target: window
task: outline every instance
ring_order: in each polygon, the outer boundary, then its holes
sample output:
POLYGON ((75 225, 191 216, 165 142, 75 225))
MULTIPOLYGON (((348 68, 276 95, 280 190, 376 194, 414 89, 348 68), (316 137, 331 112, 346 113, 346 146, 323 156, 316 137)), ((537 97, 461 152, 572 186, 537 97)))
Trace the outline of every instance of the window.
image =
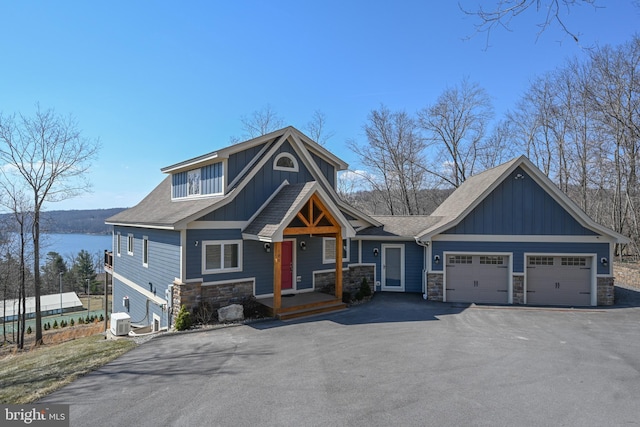
POLYGON ((454 256, 450 256, 449 259, 449 264, 472 264, 473 262, 473 258, 472 256, 460 255, 456 255, 454 256))
POLYGON ((202 247, 202 269, 203 273, 218 273, 225 272, 242 271, 242 241, 238 240, 236 241, 204 241, 202 247))
POLYGON ((200 189, 201 173, 200 169, 196 169, 188 172, 187 175, 187 196, 200 195, 200 189))
MULTIPOLYGON (((331 263, 335 263, 336 259, 336 255, 335 238, 323 238, 323 264, 331 263)), ((342 239, 342 256, 343 262, 349 261, 349 241, 346 239, 342 239)))
POLYGON ((134 253, 134 238, 133 234, 128 234, 127 239, 127 251, 128 255, 133 255, 134 253))
POLYGON ((118 257, 121 256, 121 234, 122 233, 118 232, 116 238, 116 253, 118 257))
POLYGON ((275 159, 273 169, 283 171, 298 172, 298 165, 297 161, 294 156, 288 153, 280 153, 275 159))
POLYGON ((552 257, 536 256, 529 258, 529 265, 545 265, 550 266, 554 265, 554 258, 552 257))
POLYGON ((503 265, 504 263, 504 257, 500 256, 480 256, 480 261, 479 259, 480 264, 499 265, 503 265))
POLYGON ((561 260, 561 265, 566 266, 586 266, 586 258, 582 257, 563 257, 561 260))
POLYGON ((148 267, 149 250, 148 241, 148 237, 144 235, 143 240, 143 248, 142 246, 143 254, 143 265, 144 267, 148 267))

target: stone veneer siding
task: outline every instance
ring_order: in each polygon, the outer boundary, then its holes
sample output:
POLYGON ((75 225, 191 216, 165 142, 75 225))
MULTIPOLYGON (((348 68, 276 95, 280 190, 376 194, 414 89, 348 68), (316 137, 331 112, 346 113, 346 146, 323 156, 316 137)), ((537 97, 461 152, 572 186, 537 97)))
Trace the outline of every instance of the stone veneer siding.
POLYGON ((235 303, 240 303, 245 299, 253 296, 253 281, 240 281, 221 284, 211 284, 204 285, 200 282, 186 283, 174 283, 172 299, 172 325, 182 304, 189 312, 193 312, 201 303, 206 302, 215 310, 222 307, 235 303))
MULTIPOLYGON (((351 266, 347 269, 343 269, 343 277, 342 284, 343 292, 349 292, 353 296, 357 293, 360 288, 363 279, 366 278, 373 294, 375 286, 374 274, 375 272, 374 266, 364 265, 351 266)), ((315 291, 335 295, 335 271, 328 271, 326 272, 314 273, 315 291)))
POLYGON ((512 275, 513 291, 513 304, 524 304, 524 275, 512 275))
POLYGON ((597 277, 597 306, 606 306, 614 304, 615 295, 614 282, 614 277, 597 277))
POLYGON ((443 273, 428 273, 427 278, 427 299, 433 301, 443 301, 443 273))

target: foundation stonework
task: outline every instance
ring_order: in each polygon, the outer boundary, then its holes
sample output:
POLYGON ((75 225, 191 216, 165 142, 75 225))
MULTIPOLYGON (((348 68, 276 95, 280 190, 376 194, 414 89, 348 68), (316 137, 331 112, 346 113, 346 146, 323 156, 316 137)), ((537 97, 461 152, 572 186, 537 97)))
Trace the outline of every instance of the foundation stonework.
POLYGON ((428 273, 427 278, 427 299, 433 301, 443 301, 443 274, 439 273, 428 273))
POLYGON ((597 277, 597 306, 606 306, 613 305, 615 297, 614 278, 612 277, 597 277))
MULTIPOLYGON (((348 292, 352 295, 356 294, 360 288, 363 279, 366 278, 369 285, 373 293, 375 285, 374 276, 375 270, 374 266, 364 265, 356 265, 343 270, 343 277, 342 284, 343 292, 348 292)), ((335 295, 335 271, 327 271, 314 274, 315 291, 332 295, 335 295)))
POLYGON ((524 276, 520 275, 512 275, 513 289, 513 304, 524 304, 524 276))
POLYGON ((189 312, 193 313, 196 308, 202 303, 208 303, 213 310, 235 303, 240 303, 245 299, 253 296, 253 281, 240 281, 221 284, 204 285, 200 282, 184 283, 174 283, 172 299, 172 324, 175 324, 175 319, 182 305, 184 305, 189 312))

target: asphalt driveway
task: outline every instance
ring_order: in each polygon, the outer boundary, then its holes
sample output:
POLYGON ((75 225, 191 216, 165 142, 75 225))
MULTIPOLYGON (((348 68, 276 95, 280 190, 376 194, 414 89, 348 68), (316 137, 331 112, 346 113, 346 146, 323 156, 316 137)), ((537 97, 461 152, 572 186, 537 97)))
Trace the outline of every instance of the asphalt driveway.
POLYGON ((151 340, 113 362, 44 399, 42 403, 71 403, 71 425, 134 426, 417 426, 480 425, 495 426, 560 425, 591 426, 640 424, 640 320, 639 293, 631 291, 623 305, 605 309, 536 309, 521 307, 464 306, 423 301, 418 294, 378 294, 370 303, 337 313, 290 322, 271 321, 189 334, 168 334, 151 340))

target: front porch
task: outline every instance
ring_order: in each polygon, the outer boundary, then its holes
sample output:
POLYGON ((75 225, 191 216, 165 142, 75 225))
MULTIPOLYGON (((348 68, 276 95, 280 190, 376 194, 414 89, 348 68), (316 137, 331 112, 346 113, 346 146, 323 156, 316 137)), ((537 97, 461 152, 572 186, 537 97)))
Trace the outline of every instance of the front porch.
POLYGON ((346 308, 346 304, 340 299, 333 295, 317 292, 306 292, 302 293, 283 295, 280 300, 280 305, 279 310, 275 305, 273 297, 258 298, 257 302, 266 307, 267 314, 273 317, 277 317, 282 320, 287 320, 295 318, 341 310, 346 308))

